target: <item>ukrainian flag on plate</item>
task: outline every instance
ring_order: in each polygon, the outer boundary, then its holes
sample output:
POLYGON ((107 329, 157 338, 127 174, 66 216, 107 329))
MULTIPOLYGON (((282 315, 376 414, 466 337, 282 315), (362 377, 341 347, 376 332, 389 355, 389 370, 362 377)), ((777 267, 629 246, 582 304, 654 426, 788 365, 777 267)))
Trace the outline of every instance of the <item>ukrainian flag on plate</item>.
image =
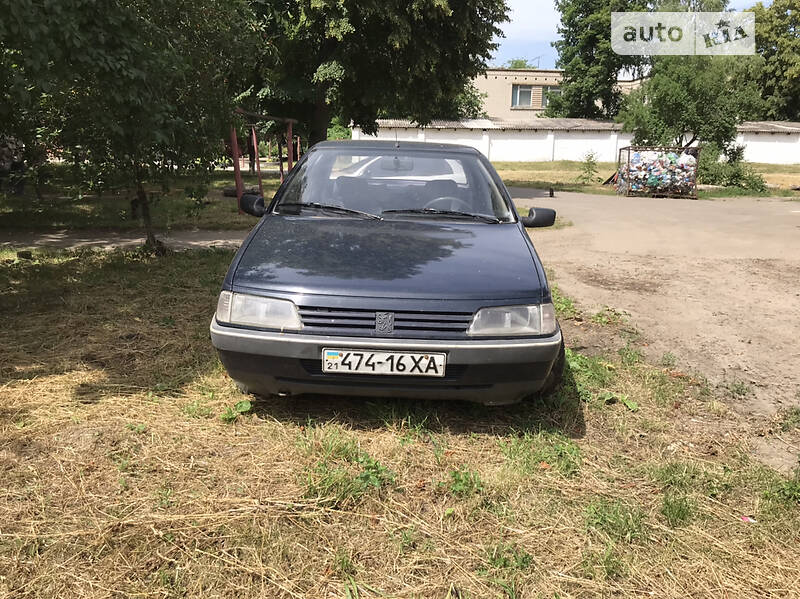
POLYGON ((338 360, 341 355, 341 353, 337 351, 326 351, 325 359, 328 360, 338 360))

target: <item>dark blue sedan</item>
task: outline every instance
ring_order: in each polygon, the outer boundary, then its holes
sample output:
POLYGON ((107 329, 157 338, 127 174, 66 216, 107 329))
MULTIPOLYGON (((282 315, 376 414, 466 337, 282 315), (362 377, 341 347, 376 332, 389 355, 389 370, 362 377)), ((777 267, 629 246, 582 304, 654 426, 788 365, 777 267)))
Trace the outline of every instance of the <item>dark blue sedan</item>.
POLYGON ((243 196, 242 209, 262 218, 240 248, 226 276, 211 327, 211 340, 230 376, 245 393, 286 396, 310 393, 340 395, 469 400, 491 405, 509 404, 557 387, 564 368, 564 347, 545 273, 524 227, 551 226, 556 216, 553 210, 533 209, 527 217, 519 218, 506 188, 490 163, 474 148, 451 145, 360 141, 318 143, 296 166, 268 205, 258 196, 243 196))

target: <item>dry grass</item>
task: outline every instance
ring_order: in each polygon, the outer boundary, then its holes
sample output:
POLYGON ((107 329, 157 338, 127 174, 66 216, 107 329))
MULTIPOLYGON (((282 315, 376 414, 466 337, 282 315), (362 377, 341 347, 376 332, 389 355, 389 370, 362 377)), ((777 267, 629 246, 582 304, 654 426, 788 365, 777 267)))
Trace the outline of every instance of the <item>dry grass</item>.
MULTIPOLYGON (((501 177, 508 186, 532 187, 546 189, 551 187, 557 191, 578 192, 611 195, 616 194, 614 186, 604 186, 598 183, 592 184, 582 184, 577 182, 581 172, 581 161, 555 161, 553 162, 495 162, 494 165, 501 177)), ((800 164, 790 165, 779 165, 752 163, 754 170, 763 175, 768 185, 775 186, 765 195, 773 195, 785 197, 796 197, 797 193, 792 193, 791 189, 800 186, 800 164)), ((700 195, 702 199, 741 196, 752 196, 753 192, 735 188, 723 188, 710 191, 701 191, 700 195)), ((604 180, 616 171, 617 165, 613 163, 602 162, 598 164, 597 176, 604 180)))
MULTIPOLYGON (((612 195, 616 193, 613 186, 604 186, 599 183, 593 184, 584 184, 578 183, 582 163, 578 161, 556 161, 552 162, 494 162, 493 164, 506 185, 511 186, 532 187, 546 189, 551 187, 558 191, 593 193, 612 195)), ((616 171, 616 164, 600 162, 597 166, 597 177, 604 180, 616 171)))
POLYGON ((778 186, 782 188, 794 188, 800 186, 800 164, 780 165, 753 163, 753 168, 763 175, 768 184, 778 186))
POLYGON ((548 400, 499 410, 454 403, 314 399, 253 401, 253 409, 227 424, 218 416, 240 399, 211 351, 207 330, 219 284, 232 253, 211 250, 154 258, 137 253, 39 255, 35 261, 0 263, 0 561, 0 596, 19 597, 420 597, 587 597, 604 596, 713 597, 798 596, 797 547, 800 540, 800 508, 793 483, 747 459, 740 422, 701 400, 691 378, 633 360, 571 353, 566 387, 548 400))

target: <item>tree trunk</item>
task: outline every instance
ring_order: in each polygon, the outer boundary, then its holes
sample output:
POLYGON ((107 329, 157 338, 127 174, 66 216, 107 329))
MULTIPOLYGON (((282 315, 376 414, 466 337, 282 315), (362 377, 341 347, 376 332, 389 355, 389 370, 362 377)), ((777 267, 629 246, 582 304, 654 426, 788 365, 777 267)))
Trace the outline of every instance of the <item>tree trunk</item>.
POLYGON ((312 116, 311 127, 309 135, 309 147, 327 139, 327 133, 331 118, 330 109, 325 100, 325 89, 321 86, 317 88, 316 99, 314 109, 312 116))
POLYGON ((140 179, 136 183, 137 187, 136 200, 141 211, 146 233, 146 239, 145 246, 155 250, 158 254, 162 253, 163 245, 156 238, 153 231, 151 216, 149 210, 149 205, 148 196, 140 179))
POLYGON ((137 194, 131 196, 130 203, 130 215, 132 221, 138 219, 139 206, 140 202, 137 191, 137 194))

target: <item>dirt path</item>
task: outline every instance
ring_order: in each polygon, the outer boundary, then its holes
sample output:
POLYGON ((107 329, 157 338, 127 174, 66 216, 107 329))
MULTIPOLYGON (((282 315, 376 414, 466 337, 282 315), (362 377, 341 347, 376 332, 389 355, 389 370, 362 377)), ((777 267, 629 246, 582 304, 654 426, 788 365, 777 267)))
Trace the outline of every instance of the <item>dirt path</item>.
POLYGON ((653 199, 632 199, 564 193, 555 198, 541 198, 538 191, 515 188, 511 194, 524 206, 537 205, 556 208, 562 218, 574 222, 572 227, 533 233, 534 241, 544 263, 553 270, 560 288, 592 311, 607 305, 630 313, 631 322, 646 335, 650 357, 658 360, 666 351, 675 355, 682 366, 700 372, 729 395, 730 403, 744 414, 771 415, 781 408, 800 403, 800 202, 746 199, 707 201, 653 199))

